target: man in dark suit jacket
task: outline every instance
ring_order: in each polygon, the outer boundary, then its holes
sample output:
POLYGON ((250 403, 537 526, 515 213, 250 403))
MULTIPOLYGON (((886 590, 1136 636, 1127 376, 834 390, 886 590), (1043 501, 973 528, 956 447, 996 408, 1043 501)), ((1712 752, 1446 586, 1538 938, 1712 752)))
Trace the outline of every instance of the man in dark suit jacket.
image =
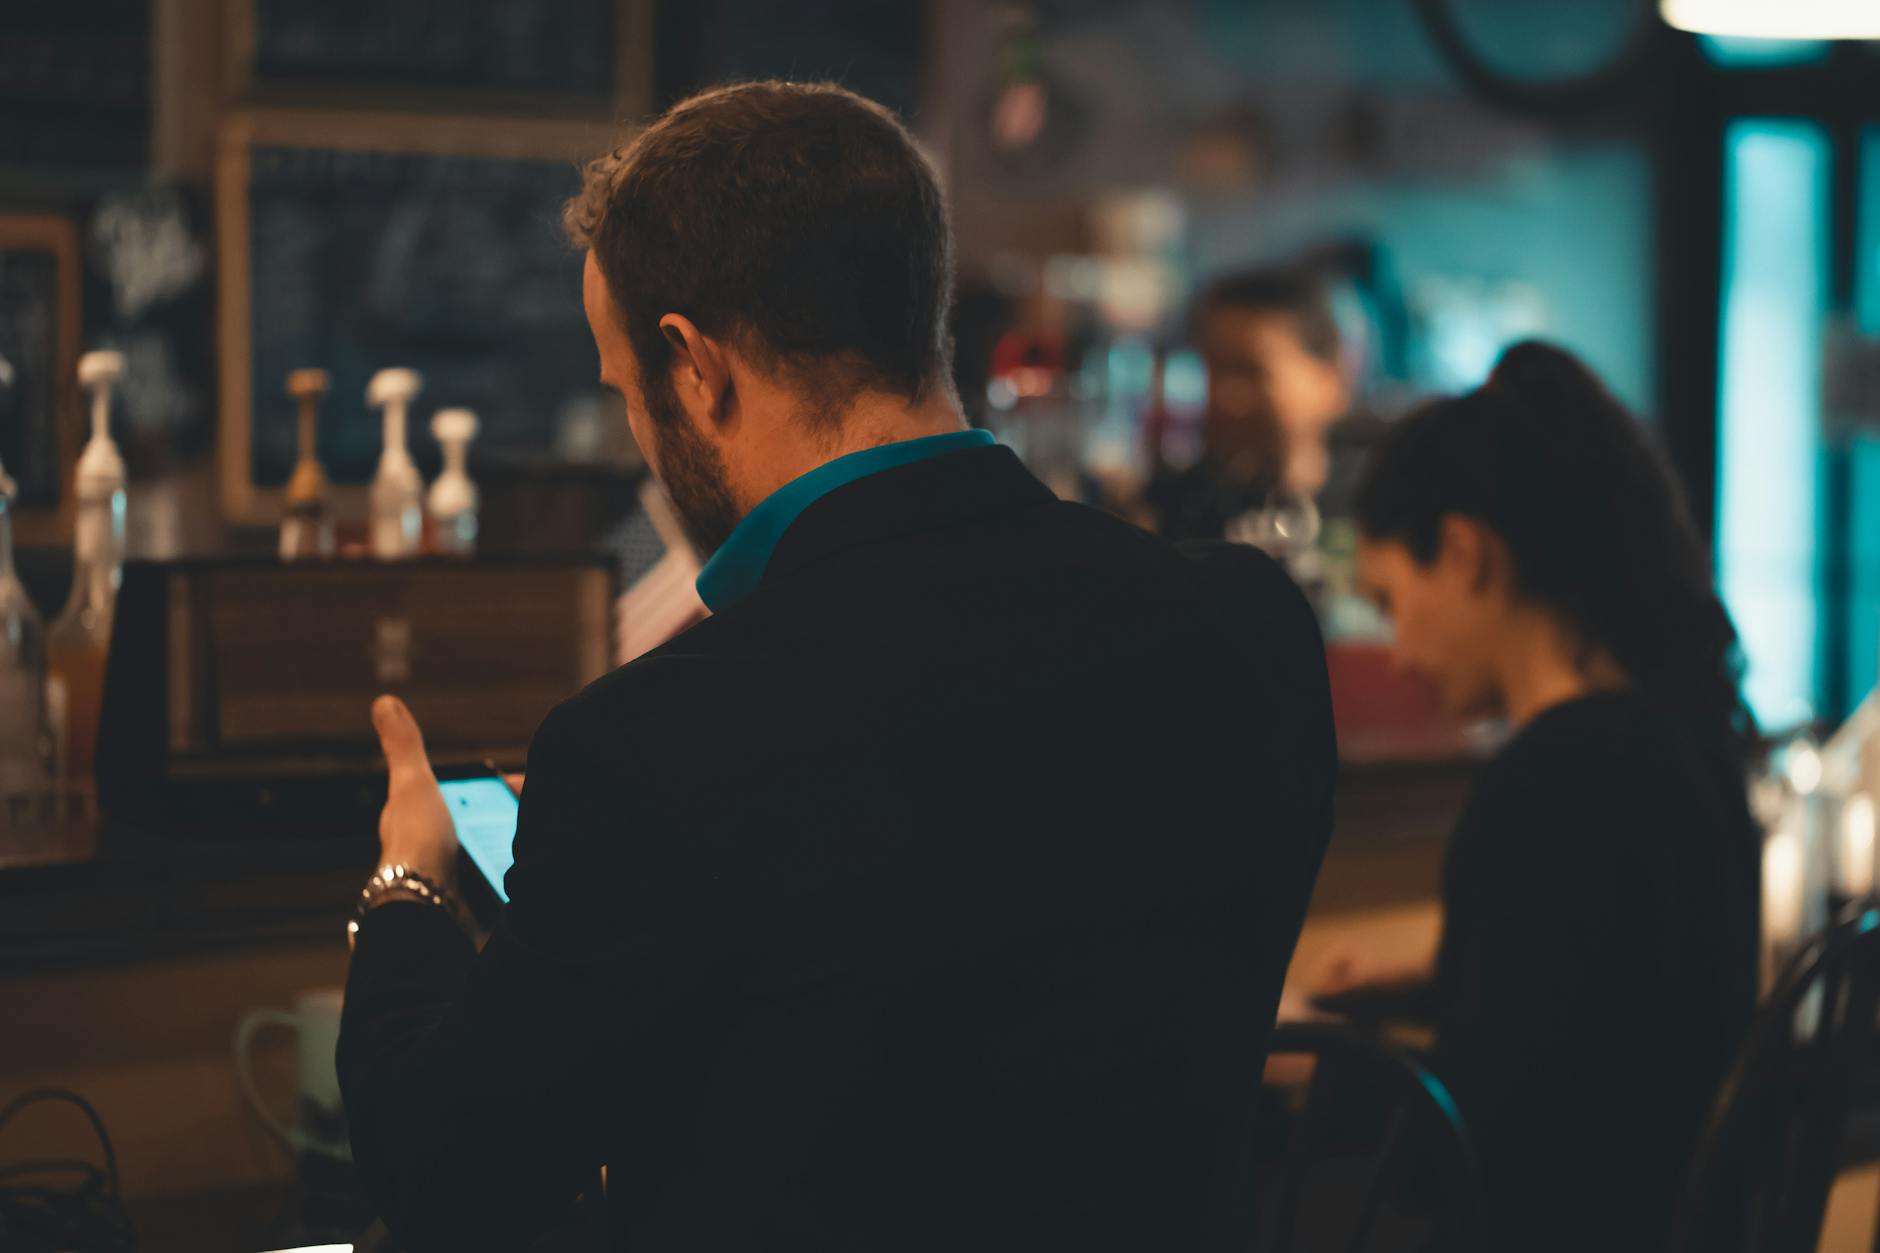
POLYGON ((1251 1114, 1280 986, 1327 836, 1334 755, 1323 654, 1309 607, 1275 566, 1250 549, 1177 549, 1100 513, 1056 501, 1007 450, 964 428, 945 375, 950 246, 938 189, 902 127, 877 107, 832 87, 750 84, 694 97, 593 167, 569 223, 589 252, 584 296, 607 383, 623 393, 635 435, 710 560, 698 584, 713 617, 556 708, 533 740, 504 918, 480 953, 453 919, 455 838, 409 712, 389 697, 373 708, 391 771, 383 857, 358 924, 339 1058, 359 1171, 394 1235, 413 1250, 525 1249, 605 1164, 611 1240, 632 1250, 1236 1249, 1247 1240, 1251 1114))

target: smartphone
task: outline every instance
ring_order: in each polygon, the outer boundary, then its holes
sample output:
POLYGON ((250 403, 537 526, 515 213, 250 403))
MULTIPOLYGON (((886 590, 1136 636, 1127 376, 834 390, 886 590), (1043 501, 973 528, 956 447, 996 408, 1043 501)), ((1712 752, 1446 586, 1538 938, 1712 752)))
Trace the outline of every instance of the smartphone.
POLYGON ((508 901, 503 880, 513 861, 513 846, 519 810, 518 797, 495 766, 487 765, 439 769, 439 788, 452 815, 460 849, 460 883, 466 903, 482 925, 492 925, 497 912, 508 901))

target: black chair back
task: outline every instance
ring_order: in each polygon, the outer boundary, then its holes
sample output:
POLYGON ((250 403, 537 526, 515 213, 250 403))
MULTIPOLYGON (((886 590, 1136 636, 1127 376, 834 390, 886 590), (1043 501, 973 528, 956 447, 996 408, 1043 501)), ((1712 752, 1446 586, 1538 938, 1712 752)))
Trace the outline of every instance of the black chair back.
POLYGON ((1674 1229, 1673 1252, 1815 1253, 1858 1078, 1874 1058, 1877 1000, 1880 996, 1880 901, 1871 898, 1847 909, 1836 923, 1810 939, 1787 967, 1754 1023, 1722 1090, 1694 1157, 1674 1229))
POLYGON ((1320 1105, 1361 1103, 1383 1126, 1381 1137, 1366 1136, 1366 1149, 1354 1179, 1339 1178, 1335 1204, 1346 1232, 1342 1247, 1354 1253, 1377 1247, 1384 1239, 1380 1221, 1393 1207, 1393 1198, 1415 1195, 1418 1222, 1434 1232, 1437 1242, 1420 1246, 1470 1251, 1483 1245, 1484 1201, 1479 1165, 1464 1123, 1446 1086, 1415 1058, 1372 1033, 1338 1023, 1281 1023, 1274 1032, 1271 1055, 1308 1055, 1315 1059, 1315 1077, 1292 1127, 1273 1185, 1264 1191, 1271 1218, 1262 1215, 1262 1236, 1255 1247, 1277 1253, 1338 1247, 1321 1231, 1302 1237, 1300 1219, 1308 1183, 1327 1158, 1321 1126, 1353 1111, 1326 1112, 1320 1105))

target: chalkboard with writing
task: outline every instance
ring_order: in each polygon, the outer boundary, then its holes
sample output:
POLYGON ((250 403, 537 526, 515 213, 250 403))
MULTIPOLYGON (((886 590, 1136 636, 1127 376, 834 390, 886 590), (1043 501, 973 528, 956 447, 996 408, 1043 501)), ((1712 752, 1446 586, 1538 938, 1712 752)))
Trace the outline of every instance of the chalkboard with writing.
POLYGON ((334 385, 320 425, 320 453, 329 474, 338 483, 366 483, 374 471, 381 441, 379 417, 364 404, 366 385, 375 371, 395 365, 420 370, 425 386, 412 414, 411 450, 428 473, 437 465, 427 421, 436 408, 464 405, 479 413, 481 451, 548 452, 567 417, 597 403, 598 362, 581 306, 581 257, 560 234, 559 206, 579 185, 573 162, 454 154, 394 153, 263 145, 250 150, 247 162, 250 482, 263 489, 283 483, 296 456, 294 409, 282 386, 288 371, 313 366, 330 371, 334 385))
MULTIPOLYGON (((74 449, 72 398, 79 313, 76 228, 63 218, 38 215, 0 215, 0 461, 20 490, 19 508, 30 524, 38 514, 50 518, 66 504, 64 488, 74 449)), ((26 526, 24 543, 52 537, 29 534, 37 528, 26 526)))
POLYGON ((317 0, 254 0, 254 78, 260 82, 332 85, 528 91, 609 96, 616 94, 618 0, 317 0))

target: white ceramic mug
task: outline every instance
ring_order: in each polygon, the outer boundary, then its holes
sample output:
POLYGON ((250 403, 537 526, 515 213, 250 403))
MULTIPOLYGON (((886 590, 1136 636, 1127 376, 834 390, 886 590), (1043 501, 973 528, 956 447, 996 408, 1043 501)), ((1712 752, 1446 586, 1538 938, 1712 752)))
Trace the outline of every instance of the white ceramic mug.
POLYGON ((293 1010, 258 1009, 248 1012, 238 1022, 234 1037, 235 1064, 241 1089, 264 1125, 296 1153, 310 1152, 347 1160, 351 1157, 335 1063, 344 990, 336 987, 305 990, 295 997, 293 1010), (268 1027, 286 1028, 297 1033, 298 1117, 292 1127, 286 1124, 263 1102, 253 1078, 250 1051, 255 1035, 268 1027))

